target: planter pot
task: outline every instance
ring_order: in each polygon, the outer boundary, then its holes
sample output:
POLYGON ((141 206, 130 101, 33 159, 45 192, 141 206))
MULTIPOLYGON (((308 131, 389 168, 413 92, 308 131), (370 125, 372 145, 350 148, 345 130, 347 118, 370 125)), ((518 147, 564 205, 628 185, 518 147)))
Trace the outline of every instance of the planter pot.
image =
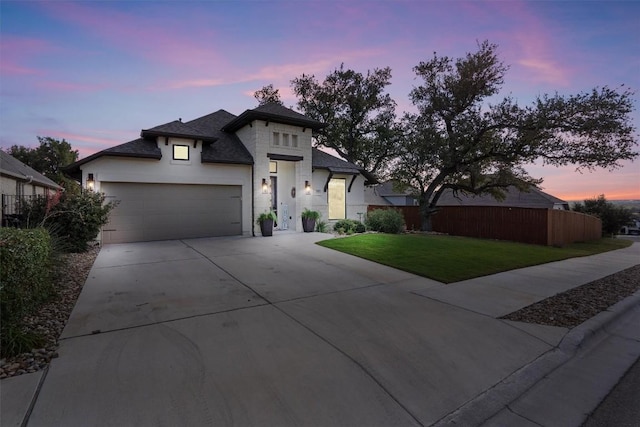
POLYGON ((312 219, 302 218, 303 231, 306 232, 313 232, 315 229, 315 223, 316 223, 315 219, 312 219))
POLYGON ((270 219, 260 222, 260 227, 262 236, 266 237, 274 235, 273 234, 273 229, 274 221, 270 219))

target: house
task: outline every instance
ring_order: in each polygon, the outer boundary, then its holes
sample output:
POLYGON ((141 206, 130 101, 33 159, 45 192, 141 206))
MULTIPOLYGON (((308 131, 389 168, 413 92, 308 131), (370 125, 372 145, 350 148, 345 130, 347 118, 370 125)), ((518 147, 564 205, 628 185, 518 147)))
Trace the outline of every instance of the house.
POLYGON ((141 131, 140 138, 99 152, 78 161, 66 169, 67 173, 86 187, 105 193, 108 200, 119 201, 101 235, 102 243, 111 243, 234 235, 255 235, 260 232, 255 220, 260 213, 273 209, 278 214, 277 230, 302 231, 301 212, 306 208, 319 211, 325 220, 358 219, 360 213, 367 212, 364 197, 364 178, 361 168, 312 147, 312 135, 326 125, 272 102, 244 112, 237 117, 224 109, 187 122, 178 120, 141 131))
POLYGON ((394 187, 394 181, 386 181, 374 186, 370 186, 365 189, 365 197, 369 205, 381 205, 404 206, 417 206, 419 202, 418 198, 409 190, 401 190, 394 187))
POLYGON ((2 196, 2 226, 6 225, 18 215, 21 213, 21 206, 24 200, 36 196, 47 196, 54 193, 62 188, 61 186, 2 150, 0 150, 0 189, 2 196))
POLYGON ((514 186, 506 188, 504 200, 498 200, 492 196, 487 194, 481 195, 466 194, 459 192, 456 194, 450 189, 445 190, 442 194, 437 203, 438 207, 453 206, 496 206, 505 207, 534 208, 570 210, 569 203, 556 197, 542 191, 538 188, 533 186, 527 191, 523 191, 514 186))

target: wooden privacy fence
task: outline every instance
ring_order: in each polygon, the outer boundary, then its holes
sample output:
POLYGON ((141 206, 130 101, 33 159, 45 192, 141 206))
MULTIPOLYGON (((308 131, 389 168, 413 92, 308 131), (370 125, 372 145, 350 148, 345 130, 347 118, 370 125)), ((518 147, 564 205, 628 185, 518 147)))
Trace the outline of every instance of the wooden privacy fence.
MULTIPOLYGON (((601 237, 602 224, 599 218, 577 212, 560 210, 507 207, 479 206, 453 206, 440 208, 432 218, 433 231, 445 233, 452 235, 512 241, 525 243, 555 246, 562 246, 575 242, 594 240, 601 237)), ((369 205, 368 211, 379 209, 397 209, 403 213, 407 229, 419 230, 421 226, 421 219, 418 206, 393 206, 369 205)))

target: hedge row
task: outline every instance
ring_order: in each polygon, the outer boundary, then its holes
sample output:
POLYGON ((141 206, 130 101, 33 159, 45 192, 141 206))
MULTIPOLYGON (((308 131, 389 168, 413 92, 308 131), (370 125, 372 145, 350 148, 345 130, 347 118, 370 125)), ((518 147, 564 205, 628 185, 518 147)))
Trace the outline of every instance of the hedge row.
POLYGON ((49 234, 44 228, 28 229, 3 228, 0 231, 0 314, 2 342, 2 353, 6 355, 13 343, 8 341, 13 336, 20 321, 24 316, 37 308, 39 304, 51 296, 54 290, 50 274, 50 266, 52 251, 51 239, 49 234))

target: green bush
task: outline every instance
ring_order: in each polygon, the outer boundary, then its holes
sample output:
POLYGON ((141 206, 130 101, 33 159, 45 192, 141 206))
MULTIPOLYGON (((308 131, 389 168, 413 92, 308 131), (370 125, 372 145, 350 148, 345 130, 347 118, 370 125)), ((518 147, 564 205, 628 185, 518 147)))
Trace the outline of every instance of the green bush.
POLYGON ((327 232, 327 222, 323 221, 318 221, 316 224, 316 232, 325 233, 327 232))
POLYGON ((341 234, 345 234, 350 235, 356 233, 361 233, 366 230, 365 226, 360 221, 349 219, 342 219, 344 220, 339 220, 333 225, 333 229, 335 233, 341 234))
POLYGON ((85 252, 88 248, 88 243, 97 237, 101 227, 108 222, 108 215, 117 204, 113 202, 105 203, 105 194, 91 191, 85 191, 78 193, 63 193, 55 198, 37 197, 25 206, 25 226, 29 227, 38 226, 43 226, 52 230, 68 252, 85 252))
POLYGON ((367 228, 373 231, 383 232, 384 233, 397 234, 403 231, 405 223, 402 213, 394 209, 377 209, 368 213, 365 222, 367 228))
POLYGON ((31 350, 31 345, 38 342, 38 337, 20 330, 19 323, 23 317, 33 311, 43 302, 53 295, 54 290, 50 274, 51 260, 51 238, 44 228, 28 229, 0 228, 0 293, 1 346, 3 355, 7 355, 11 351, 31 350))

